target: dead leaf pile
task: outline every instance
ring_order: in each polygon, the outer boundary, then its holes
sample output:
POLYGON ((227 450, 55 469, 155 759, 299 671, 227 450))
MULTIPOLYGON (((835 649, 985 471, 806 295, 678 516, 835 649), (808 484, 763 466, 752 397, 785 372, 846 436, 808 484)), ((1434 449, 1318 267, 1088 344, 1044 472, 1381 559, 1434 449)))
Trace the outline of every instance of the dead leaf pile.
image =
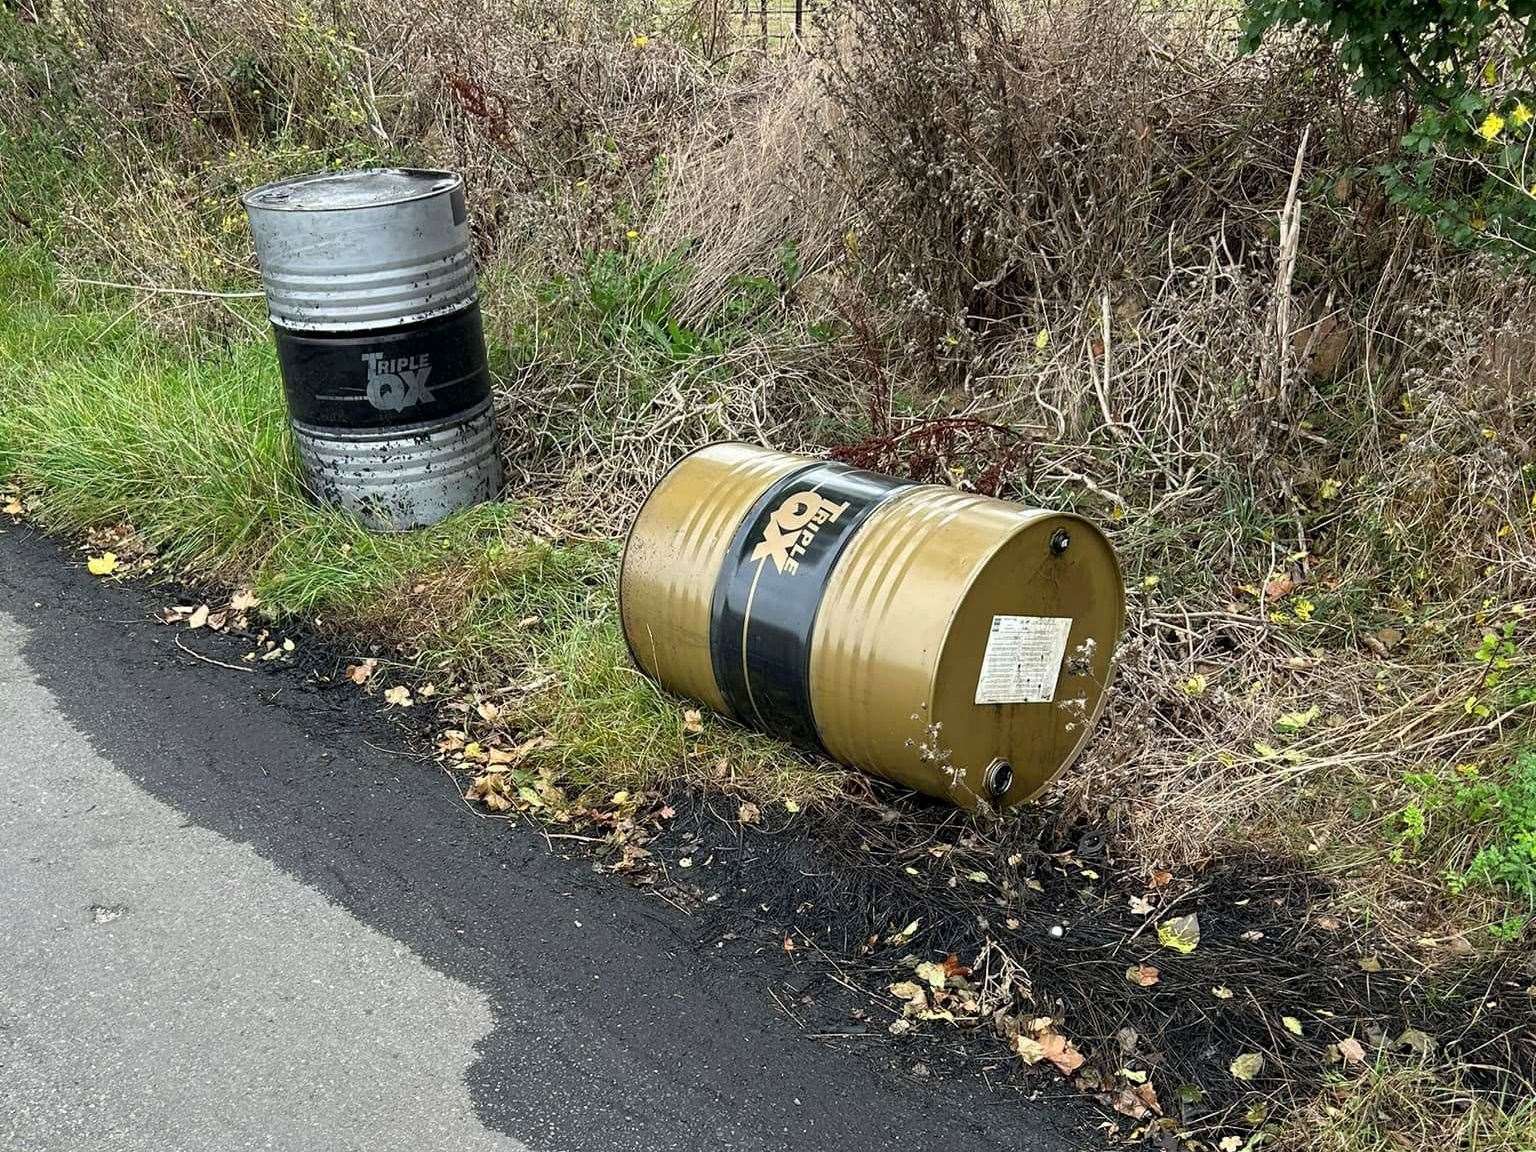
MULTIPOLYGON (((93 576, 102 577, 117 575, 146 575, 154 570, 155 552, 138 534, 132 525, 121 523, 87 531, 84 549, 87 555, 87 569, 93 576)), ((33 501, 23 502, 17 495, 4 498, 4 512, 18 516, 33 509, 33 501)))
POLYGON ((1026 1065, 1050 1064, 1071 1081, 1076 1088, 1123 1115, 1139 1120, 1162 1115, 1162 1107, 1147 1070, 1134 1067, 1134 1055, 1140 1038, 1133 1029, 1124 1028, 1119 1037, 1119 1052, 1124 1061, 1112 1071, 1088 1064, 1085 1056, 1066 1035, 1059 1020, 1051 1016, 1013 1017, 999 1012, 993 1019, 994 1028, 1026 1065))
MULTIPOLYGON (((952 1023, 979 1024, 982 1010, 978 990, 970 981, 972 970, 951 953, 942 962, 920 961, 909 957, 914 978, 889 984, 887 991, 903 1003, 903 1024, 911 1020, 940 1020, 952 1023)), ((901 1032, 908 1030, 909 1025, 892 1031, 901 1032)))
POLYGON ((480 768, 464 794, 466 799, 479 801, 494 813, 525 813, 543 810, 554 819, 569 819, 572 806, 568 798, 555 782, 552 769, 546 765, 535 771, 526 769, 523 764, 533 751, 550 743, 548 737, 538 736, 512 748, 494 746, 483 748, 478 742, 466 741, 458 749, 460 764, 480 768))
MULTIPOLYGON (((215 609, 205 602, 182 604, 163 607, 156 615, 161 623, 170 626, 181 625, 191 630, 205 629, 212 632, 248 633, 251 628, 250 612, 262 602, 248 590, 240 590, 235 593, 224 607, 215 609)), ((267 635, 263 632, 260 639, 265 640, 267 635)))

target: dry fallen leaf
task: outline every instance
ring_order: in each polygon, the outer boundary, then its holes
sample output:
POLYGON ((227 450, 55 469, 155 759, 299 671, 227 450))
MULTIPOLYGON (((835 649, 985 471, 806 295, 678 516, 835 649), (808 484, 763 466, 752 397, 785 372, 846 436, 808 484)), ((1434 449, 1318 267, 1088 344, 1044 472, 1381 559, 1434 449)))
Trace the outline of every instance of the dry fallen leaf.
MULTIPOLYGON (((1114 1110, 1133 1119, 1142 1119, 1152 1114, 1159 1114, 1161 1110, 1155 1091, 1151 1084, 1143 1082, 1136 1087, 1125 1087, 1118 1090, 1110 1099, 1110 1103, 1114 1110)), ((1122 1075, 1130 1074, 1122 1071, 1122 1075)))
POLYGON ((414 703, 409 689, 401 684, 385 689, 384 698, 389 705, 401 707, 409 707, 414 703))
POLYGON ((1287 573, 1267 580, 1264 587, 1265 598, 1270 601, 1277 601, 1290 594, 1295 589, 1295 582, 1287 573))
POLYGON ((1212 995, 1218 999, 1224 1000, 1228 1000, 1232 999, 1234 994, 1231 989, 1226 986, 1217 986, 1212 988, 1212 995))
POLYGON ((1244 1053, 1235 1058, 1228 1069, 1234 1077, 1245 1082, 1250 1082, 1263 1071, 1264 1064, 1264 1056, 1260 1053, 1244 1053))
POLYGON ((87 558, 87 569, 93 576, 102 577, 115 573, 119 564, 116 553, 108 551, 99 556, 87 558))
POLYGON ((1141 987, 1149 987, 1158 983, 1160 979, 1160 971, 1157 967, 1146 964, 1139 964, 1126 968, 1126 977, 1129 982, 1141 987))
POLYGON ((889 985, 887 990, 892 995, 903 1001, 903 1011, 905 1016, 917 1016, 927 1008, 926 995, 920 985, 911 981, 902 981, 889 985))
POLYGON ((1301 1023, 1297 1017, 1291 1016, 1283 1016, 1281 1020, 1282 1024, 1287 1031, 1298 1037, 1303 1036, 1303 1028, 1301 1023))
POLYGON ((1374 953, 1358 958, 1358 965, 1361 970, 1370 973, 1382 972, 1382 963, 1374 953))
POLYGON ((1274 723, 1274 727, 1279 731, 1290 732, 1296 732, 1308 726, 1320 714, 1320 708, 1316 703, 1303 711, 1296 711, 1285 713, 1278 717, 1274 723))
POLYGON ((1158 925, 1158 938, 1161 946, 1186 954, 1194 952, 1200 941, 1200 928, 1197 914, 1191 914, 1171 918, 1158 925))
POLYGON ((484 720, 488 722, 494 722, 500 717, 500 711, 497 705, 487 701, 483 701, 477 705, 476 710, 478 715, 484 720))
POLYGON ((355 684, 360 686, 366 683, 372 675, 377 665, 377 659, 369 658, 358 664, 349 665, 346 671, 347 678, 355 684))
POLYGON ((695 709, 687 709, 684 713, 683 729, 685 733, 695 734, 703 732, 702 713, 695 709))
POLYGON ((201 629, 208 623, 210 612, 208 605, 200 604, 187 619, 186 624, 189 629, 201 629))
POLYGON ((1337 1046, 1339 1052, 1346 1064, 1355 1065, 1363 1065, 1365 1061, 1365 1051, 1359 1040, 1352 1036, 1340 1041, 1337 1046))
POLYGON ((758 825, 761 821, 761 815, 759 807, 753 802, 743 802, 738 809, 738 822, 744 825, 758 825))
POLYGON ((950 953, 945 958, 942 964, 946 977, 952 979, 956 977, 967 978, 972 975, 972 968, 960 962, 956 954, 950 953))
POLYGON ((1407 1048, 1421 1055, 1427 1056, 1433 1054, 1436 1045, 1434 1039, 1420 1029, 1408 1028, 1394 1041, 1394 1047, 1407 1048))
POLYGON ((1063 1075, 1070 1075, 1084 1064, 1085 1058, 1066 1038, 1058 1033, 1048 1031, 1039 1034, 1037 1038, 1045 1058, 1055 1065, 1063 1075))
POLYGON ((1029 1065, 1033 1065, 1044 1059, 1046 1055, 1044 1047, 1033 1038, 1021 1033, 1014 1038, 1013 1044, 1015 1052, 1029 1065))
POLYGON ((229 609, 237 613, 246 612, 258 606, 262 602, 249 589, 241 589, 234 594, 230 601, 229 609))
POLYGON ((915 975, 935 990, 941 990, 945 987, 947 976, 946 970, 943 964, 931 962, 921 962, 915 967, 915 975))

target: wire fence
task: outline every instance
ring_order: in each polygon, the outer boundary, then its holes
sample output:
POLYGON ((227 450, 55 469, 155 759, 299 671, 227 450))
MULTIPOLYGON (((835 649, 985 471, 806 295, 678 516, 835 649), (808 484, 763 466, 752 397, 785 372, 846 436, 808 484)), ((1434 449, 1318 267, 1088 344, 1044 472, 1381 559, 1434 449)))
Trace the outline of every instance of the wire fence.
POLYGON ((734 44, 756 44, 764 48, 781 47, 810 32, 820 16, 830 5, 831 0, 700 0, 695 6, 695 14, 711 39, 734 44))

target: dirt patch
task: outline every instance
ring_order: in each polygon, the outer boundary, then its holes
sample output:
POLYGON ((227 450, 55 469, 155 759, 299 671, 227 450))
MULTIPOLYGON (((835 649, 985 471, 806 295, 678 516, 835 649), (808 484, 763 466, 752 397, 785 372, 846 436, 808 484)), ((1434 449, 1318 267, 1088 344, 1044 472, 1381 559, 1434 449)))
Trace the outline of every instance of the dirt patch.
POLYGON ((1076 1087, 1117 1111, 1118 1133, 1215 1139, 1227 1131, 1257 1129, 1313 1099, 1333 1072, 1349 1077, 1380 1061, 1463 1068, 1469 1085, 1507 1103, 1519 1098, 1536 1071, 1536 960, 1514 951, 1433 973, 1404 965, 1369 928, 1338 907, 1334 887, 1299 861, 1253 855, 1222 860, 1192 874, 1145 873, 1120 856, 1101 832, 1039 805, 988 825, 917 798, 893 796, 877 785, 867 802, 792 820, 783 812, 746 827, 728 799, 695 795, 673 798, 671 830, 648 845, 656 864, 633 878, 727 933, 791 953, 805 979, 780 1006, 820 1039, 886 1043, 922 1075, 982 1074, 1026 1091, 1060 1092, 1062 1080, 1049 1059, 1032 1069, 1014 1055, 1021 1029, 1064 1037, 1085 1059, 1070 1077, 1076 1087), (1199 942, 1185 953, 1160 941, 1159 926, 1197 917, 1199 942), (941 990, 923 982, 920 964, 964 973, 941 990), (901 989, 916 982, 925 994, 917 1011, 906 1010, 901 989))

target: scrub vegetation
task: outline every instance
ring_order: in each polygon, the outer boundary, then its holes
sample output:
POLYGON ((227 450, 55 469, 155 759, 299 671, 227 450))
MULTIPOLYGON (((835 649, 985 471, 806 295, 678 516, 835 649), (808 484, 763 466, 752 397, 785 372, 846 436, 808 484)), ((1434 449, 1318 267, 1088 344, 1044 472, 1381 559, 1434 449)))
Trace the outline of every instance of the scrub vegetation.
MULTIPOLYGON (((1320 885, 1308 916, 1346 965, 1369 961, 1426 988, 1451 971, 1496 964, 1531 1025, 1536 868, 1536 339, 1530 321, 1531 88, 1524 25, 1492 4, 1441 53, 1378 60, 1311 30, 1330 7, 882 0, 821 12, 796 44, 715 3, 309 0, 129 0, 111 5, 8 0, 0 6, 0 469, 7 506, 157 572, 255 596, 273 617, 302 619, 356 649, 364 688, 397 708, 455 701, 449 755, 513 749, 527 784, 497 805, 697 784, 730 790, 755 814, 771 805, 927 810, 666 698, 628 668, 612 588, 621 532, 650 484, 687 447, 732 436, 1085 513, 1110 531, 1127 574, 1131 610, 1106 718, 1085 759, 1055 786, 1036 816, 1062 836, 1097 829, 1155 917, 1231 859, 1258 854, 1298 862, 1320 885), (303 498, 292 463, 239 190, 283 174, 374 163, 452 166, 467 177, 508 479, 506 499, 411 536, 375 538, 303 498)), ((1316 1053, 1339 1081, 1289 1108, 1199 1129, 1210 1146, 1528 1148, 1531 1041, 1505 1077, 1458 1066, 1443 1034, 1426 1047, 1388 1035, 1316 1053)))

